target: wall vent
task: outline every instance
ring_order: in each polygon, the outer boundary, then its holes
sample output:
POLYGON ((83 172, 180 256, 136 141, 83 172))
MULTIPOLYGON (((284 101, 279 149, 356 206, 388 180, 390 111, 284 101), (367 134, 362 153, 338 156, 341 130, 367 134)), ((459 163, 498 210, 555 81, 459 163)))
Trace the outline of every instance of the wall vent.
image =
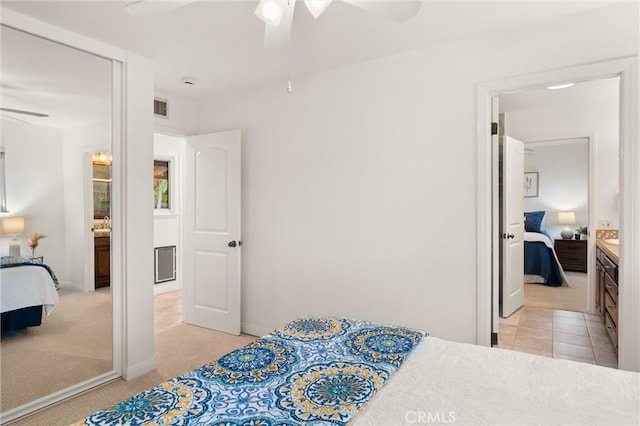
POLYGON ((155 98, 154 101, 154 115, 160 117, 164 118, 168 118, 168 101, 163 99, 155 98))
POLYGON ((168 246, 164 247, 159 247, 155 248, 155 270, 154 283, 156 284, 176 280, 176 246, 168 246))

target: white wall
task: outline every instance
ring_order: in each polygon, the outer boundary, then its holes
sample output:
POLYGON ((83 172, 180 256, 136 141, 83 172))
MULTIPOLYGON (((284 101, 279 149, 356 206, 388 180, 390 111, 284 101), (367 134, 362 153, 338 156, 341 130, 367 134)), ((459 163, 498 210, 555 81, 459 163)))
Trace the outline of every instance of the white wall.
POLYGON ((539 197, 524 198, 524 211, 546 211, 545 217, 548 233, 555 238, 561 238, 560 234, 566 225, 558 225, 558 211, 573 211, 576 215, 576 225, 568 225, 574 232, 576 228, 588 225, 588 215, 589 155, 588 139, 579 139, 575 140, 554 141, 547 143, 529 143, 524 146, 533 151, 530 155, 525 154, 525 172, 539 172, 539 197))
POLYGON ((505 113, 505 127, 508 134, 524 141, 536 141, 572 137, 581 137, 596 136, 596 183, 597 203, 596 220, 607 220, 611 222, 611 228, 618 229, 619 223, 619 101, 617 80, 610 80, 610 94, 606 96, 585 96, 570 105, 560 104, 556 107, 530 109, 505 113))
POLYGON ((155 133, 154 138, 154 158, 172 162, 170 169, 170 200, 172 204, 170 212, 154 211, 154 247, 176 246, 176 265, 177 271, 176 280, 154 285, 155 294, 175 290, 181 288, 182 264, 182 253, 180 241, 181 235, 180 231, 181 223, 181 195, 180 190, 181 184, 182 159, 185 146, 185 139, 177 137, 169 136, 155 133))
MULTIPOLYGON (((21 123, 7 119, 2 119, 2 144, 6 152, 5 160, 6 174, 7 204, 9 212, 0 217, 24 216, 25 222, 25 233, 19 237, 22 256, 30 255, 31 251, 27 243, 29 236, 36 232, 47 235, 47 238, 41 240, 35 255, 44 256, 44 261, 52 267, 61 283, 67 279, 63 249, 66 243, 66 238, 63 214, 63 171, 62 162, 63 134, 60 130, 21 123)), ((1 255, 8 255, 9 249, 10 237, 2 235, 1 255)))
MULTIPOLYGON (((157 132, 172 135, 178 135, 182 136, 195 134, 197 127, 197 109, 196 102, 170 94, 156 91, 155 96, 157 98, 167 100, 169 104, 168 109, 168 118, 154 116, 154 127, 157 132)), ((192 89, 197 90, 197 86, 192 89)))
POLYGON ((85 270, 88 266, 85 261, 87 251, 92 251, 92 247, 87 246, 85 237, 93 225, 91 221, 87 224, 85 212, 85 180, 90 177, 84 176, 85 152, 91 152, 111 149, 111 135, 110 122, 103 122, 64 130, 63 158, 64 200, 64 217, 67 240, 64 251, 68 284, 81 289, 85 288, 85 270))
POLYGON ((422 328, 441 338, 470 342, 476 341, 475 189, 476 185, 476 83, 638 53, 637 5, 629 3, 516 31, 460 41, 304 77, 293 77, 294 93, 288 96, 281 81, 260 89, 231 94, 201 103, 198 118, 198 133, 237 128, 243 131, 243 286, 242 319, 244 329, 260 331, 273 328, 297 316, 311 314, 336 314, 422 328))

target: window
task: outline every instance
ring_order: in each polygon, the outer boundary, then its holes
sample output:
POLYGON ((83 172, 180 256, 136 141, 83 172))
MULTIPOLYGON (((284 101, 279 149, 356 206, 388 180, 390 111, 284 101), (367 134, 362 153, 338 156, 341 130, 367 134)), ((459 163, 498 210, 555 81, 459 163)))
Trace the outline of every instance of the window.
POLYGON ((171 209, 169 192, 170 190, 170 161, 154 160, 154 209, 171 209))

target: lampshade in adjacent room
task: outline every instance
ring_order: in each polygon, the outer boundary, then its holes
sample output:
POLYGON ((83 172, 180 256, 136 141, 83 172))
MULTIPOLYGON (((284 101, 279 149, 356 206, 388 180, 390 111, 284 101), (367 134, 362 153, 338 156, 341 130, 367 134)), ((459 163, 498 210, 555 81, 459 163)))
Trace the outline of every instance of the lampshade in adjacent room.
MULTIPOLYGON (((573 225, 576 223, 575 216, 575 212, 558 212, 558 223, 562 225, 573 225)), ((573 231, 567 226, 562 230, 561 235, 563 239, 571 239, 573 236, 573 231)))

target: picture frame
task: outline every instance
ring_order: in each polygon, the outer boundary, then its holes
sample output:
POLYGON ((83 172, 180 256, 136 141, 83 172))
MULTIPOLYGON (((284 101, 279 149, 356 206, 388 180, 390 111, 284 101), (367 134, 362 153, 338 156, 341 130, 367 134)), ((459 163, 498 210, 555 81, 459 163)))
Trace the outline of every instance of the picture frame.
POLYGON ((539 196, 539 172, 525 172, 524 175, 524 198, 534 198, 539 196))

